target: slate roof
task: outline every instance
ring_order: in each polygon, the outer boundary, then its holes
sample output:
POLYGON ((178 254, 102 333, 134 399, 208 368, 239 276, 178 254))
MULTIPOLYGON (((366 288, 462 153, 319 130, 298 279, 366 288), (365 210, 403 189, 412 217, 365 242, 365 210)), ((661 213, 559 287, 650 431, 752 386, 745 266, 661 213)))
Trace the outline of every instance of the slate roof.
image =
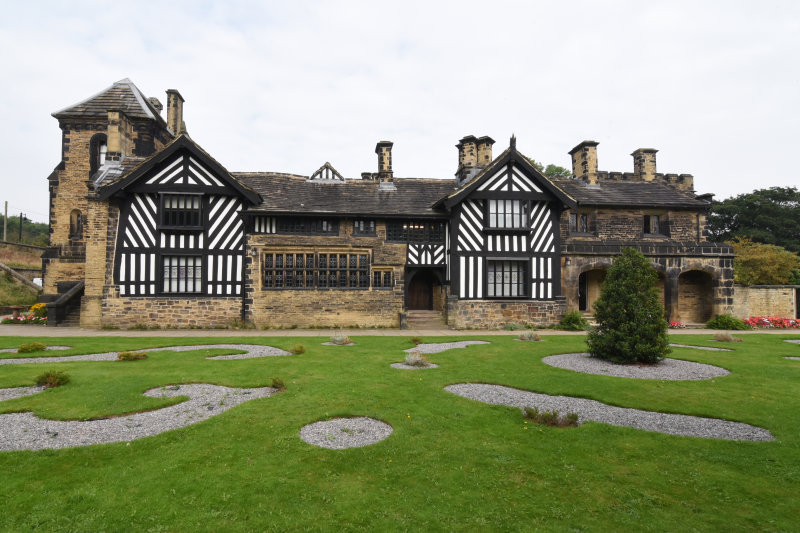
POLYGON ((634 207, 706 208, 710 206, 709 202, 699 199, 691 192, 679 190, 664 184, 656 182, 633 182, 601 181, 598 188, 587 187, 583 181, 576 179, 556 179, 551 182, 582 205, 634 207))
POLYGON ((53 113, 54 118, 81 117, 107 117, 108 110, 120 110, 130 117, 156 120, 160 122, 165 123, 162 117, 130 79, 125 78, 91 97, 78 103, 53 113))
POLYGON ((251 207, 248 212, 265 213, 363 215, 433 217, 447 215, 444 211, 433 207, 435 203, 455 189, 455 179, 445 179, 393 178, 394 190, 383 190, 378 180, 347 179, 344 183, 324 183, 309 181, 307 177, 281 173, 254 173, 232 172, 234 177, 257 192, 262 198, 261 204, 251 207))

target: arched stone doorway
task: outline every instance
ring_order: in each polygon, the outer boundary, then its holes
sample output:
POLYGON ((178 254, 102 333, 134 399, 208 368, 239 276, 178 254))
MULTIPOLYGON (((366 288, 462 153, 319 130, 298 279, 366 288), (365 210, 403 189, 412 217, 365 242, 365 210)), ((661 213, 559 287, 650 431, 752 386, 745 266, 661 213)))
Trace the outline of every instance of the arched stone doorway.
POLYGON ((678 312, 681 321, 687 323, 704 323, 711 319, 713 308, 713 282, 712 277, 709 273, 698 270, 690 270, 680 274, 678 280, 678 312))
POLYGON ((593 306, 595 301, 599 298, 603 281, 605 280, 606 274, 606 269, 591 269, 580 274, 579 279, 579 289, 578 293, 579 307, 579 311, 593 313, 594 309, 593 306))
POLYGON ((443 308, 443 299, 441 296, 441 285, 438 277, 434 271, 428 269, 424 269, 415 272, 410 275, 410 280, 407 287, 407 308, 410 310, 436 310, 441 311, 443 308))

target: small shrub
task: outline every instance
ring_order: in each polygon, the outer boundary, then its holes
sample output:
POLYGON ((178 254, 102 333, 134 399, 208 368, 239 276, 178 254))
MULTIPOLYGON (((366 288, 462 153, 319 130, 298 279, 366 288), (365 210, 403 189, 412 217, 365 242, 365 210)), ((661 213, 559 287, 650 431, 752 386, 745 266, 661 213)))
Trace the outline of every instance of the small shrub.
POLYGON ((415 350, 408 353, 405 358, 404 363, 409 366, 420 367, 425 367, 430 365, 430 361, 423 355, 418 351, 415 350))
POLYGON ((279 378, 273 378, 269 387, 277 389, 280 391, 284 391, 287 389, 283 380, 279 378))
POLYGON ((353 343, 352 339, 341 331, 330 336, 330 342, 337 345, 345 345, 353 343))
POLYGON ((298 344, 293 346, 290 350, 291 353, 295 355, 301 354, 305 353, 306 349, 305 348, 302 344, 298 344))
POLYGON ((714 333, 714 340, 720 342, 742 342, 742 339, 733 336, 728 333, 725 332, 721 333, 714 333))
POLYGON ((47 317, 47 310, 46 303, 37 303, 31 306, 29 310, 29 314, 31 314, 36 317, 43 318, 47 317))
POLYGON ((541 336, 536 332, 531 330, 527 330, 519 335, 518 339, 524 341, 541 341, 541 336))
POLYGON ((574 427, 578 425, 578 417, 577 413, 569 413, 563 416, 559 415, 558 411, 541 411, 536 407, 525 406, 523 412, 523 417, 536 423, 542 424, 553 427, 574 427))
POLYGON ((573 311, 566 313, 559 323, 559 329, 570 331, 577 331, 586 330, 589 328, 589 324, 580 311, 573 311))
POLYGON ((517 323, 513 322, 505 323, 504 330, 509 331, 514 331, 518 330, 523 329, 523 326, 517 323))
POLYGON ((721 314, 709 321, 706 326, 710 329, 729 330, 746 330, 751 328, 744 321, 729 314, 721 314))
POLYGON ((147 358, 147 352, 134 352, 124 351, 118 353, 118 358, 117 356, 118 361, 128 361, 143 360, 147 358))
POLYGON ((17 352, 20 353, 30 353, 42 351, 46 350, 47 347, 48 346, 40 342, 34 341, 32 342, 24 343, 19 346, 17 352))
POLYGON ((63 372, 57 371, 48 371, 43 373, 36 378, 36 384, 39 386, 43 386, 47 388, 52 388, 61 386, 67 384, 70 380, 69 375, 63 372))
POLYGON ((422 338, 417 336, 414 336, 410 338, 410 341, 416 346, 423 343, 423 339, 422 338))

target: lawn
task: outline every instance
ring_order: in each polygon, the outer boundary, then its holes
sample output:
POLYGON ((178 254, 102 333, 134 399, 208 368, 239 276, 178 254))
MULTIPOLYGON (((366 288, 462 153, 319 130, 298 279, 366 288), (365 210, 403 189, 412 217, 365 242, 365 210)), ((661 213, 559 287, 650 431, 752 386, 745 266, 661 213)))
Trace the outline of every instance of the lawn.
MULTIPOLYGON (((274 396, 250 401, 199 424, 133 442, 46 451, 0 452, 0 531, 283 531, 287 530, 564 531, 797 531, 800 508, 800 362, 783 358, 800 355, 800 346, 782 342, 797 335, 746 335, 726 353, 674 347, 672 357, 722 366, 732 374, 709 381, 675 382, 636 380, 581 374, 541 364, 545 355, 585 350, 581 336, 544 336, 541 342, 518 342, 507 336, 485 336, 492 343, 430 355, 439 369, 406 371, 390 368, 412 344, 404 337, 354 337, 355 346, 321 346, 329 338, 45 338, 46 343, 74 346, 72 350, 45 355, 66 355, 188 344, 221 343, 267 344, 287 350, 301 342, 307 350, 302 355, 211 362, 204 357, 231 351, 152 352, 145 361, 54 363, 0 366, 0 387, 30 386, 44 370, 65 370, 72 378, 68 385, 36 395, 0 403, 0 412, 29 411, 51 419, 89 419, 163 407, 175 401, 140 396, 149 388, 177 383, 200 382, 239 387, 264 387, 274 378, 285 380, 287 390, 274 396), (722 441, 665 435, 589 422, 577 428, 553 428, 524 423, 519 409, 481 404, 445 392, 444 385, 463 382, 497 383, 537 392, 585 397, 614 405, 735 420, 770 429, 777 441, 762 443, 722 441), (336 451, 309 446, 297 436, 304 424, 339 416, 367 416, 389 422, 395 431, 388 439, 367 447, 336 451)), ((671 342, 720 347, 707 336, 672 335, 671 342)), ((0 348, 14 347, 30 339, 2 337, 0 348)), ((452 341, 425 337, 425 342, 452 341)))

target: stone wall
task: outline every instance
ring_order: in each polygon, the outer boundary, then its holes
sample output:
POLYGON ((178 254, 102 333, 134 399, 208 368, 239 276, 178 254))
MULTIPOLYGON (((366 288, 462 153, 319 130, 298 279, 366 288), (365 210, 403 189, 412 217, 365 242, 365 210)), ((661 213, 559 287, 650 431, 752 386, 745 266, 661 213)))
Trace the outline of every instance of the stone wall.
POLYGON ((514 323, 522 325, 531 324, 538 326, 545 326, 559 322, 566 311, 566 300, 562 296, 551 300, 459 300, 452 296, 448 300, 447 320, 449 326, 458 329, 468 328, 491 329, 503 328, 507 323, 514 323))
MULTIPOLYGON (((233 320, 241 318, 242 298, 236 297, 120 297, 117 287, 107 287, 102 298, 102 320, 100 326, 111 325, 123 328, 128 328, 139 325, 164 327, 169 326, 182 327, 193 326, 212 327, 229 325, 233 320)), ((82 301, 82 308, 87 304, 82 301)))
POLYGON ((797 306, 796 295, 800 286, 794 285, 763 285, 749 286, 735 285, 734 311, 734 316, 744 319, 753 316, 777 316, 783 318, 797 318, 797 306))
POLYGON ((577 212, 587 215, 588 233, 569 233, 569 214, 576 211, 564 210, 560 219, 560 234, 562 241, 589 242, 601 242, 605 240, 635 240, 655 243, 684 242, 698 242, 703 234, 705 218, 694 211, 653 209, 581 208, 577 212), (643 235, 644 215, 659 215, 662 235, 643 235))

